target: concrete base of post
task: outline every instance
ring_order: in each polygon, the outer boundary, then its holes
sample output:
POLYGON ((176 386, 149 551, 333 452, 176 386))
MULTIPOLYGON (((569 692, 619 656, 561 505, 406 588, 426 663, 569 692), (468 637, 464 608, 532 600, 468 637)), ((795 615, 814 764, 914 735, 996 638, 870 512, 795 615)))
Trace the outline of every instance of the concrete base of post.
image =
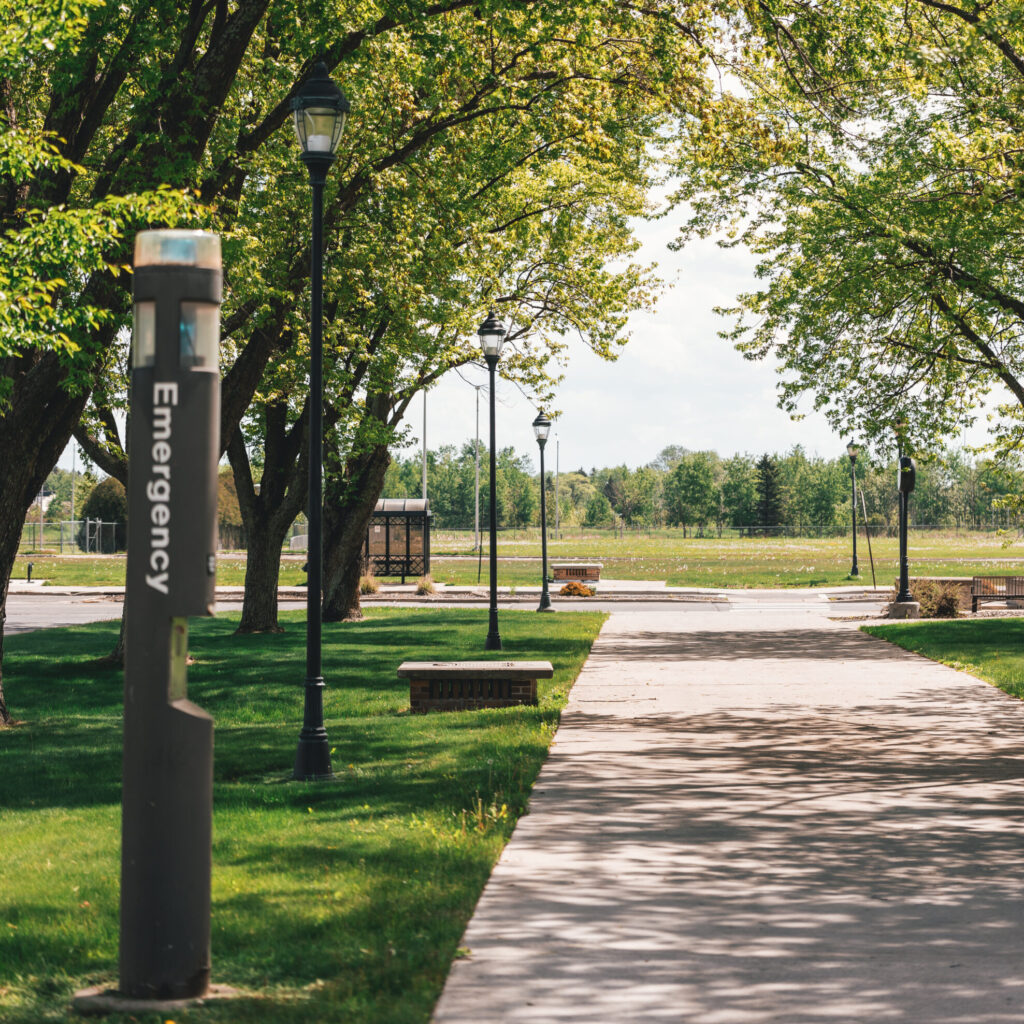
POLYGON ((236 989, 223 985, 211 985, 202 996, 179 999, 143 999, 126 995, 115 989, 106 989, 100 986, 91 987, 76 992, 72 1001, 72 1009, 83 1016, 103 1016, 116 1013, 120 1014, 165 1013, 201 1006, 212 1001, 236 998, 244 994, 236 989))
POLYGON ((888 613, 888 618, 897 619, 916 619, 920 618, 920 603, 916 601, 895 601, 890 607, 888 613))

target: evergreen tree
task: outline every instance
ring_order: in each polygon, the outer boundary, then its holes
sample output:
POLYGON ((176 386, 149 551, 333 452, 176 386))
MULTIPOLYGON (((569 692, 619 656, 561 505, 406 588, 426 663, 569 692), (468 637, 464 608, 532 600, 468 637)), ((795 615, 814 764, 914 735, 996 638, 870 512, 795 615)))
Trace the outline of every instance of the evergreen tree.
POLYGON ((757 463, 756 472, 756 485, 758 497, 757 507, 758 525, 765 529, 766 535, 769 528, 778 526, 781 518, 782 498, 778 464, 774 457, 765 453, 757 463))

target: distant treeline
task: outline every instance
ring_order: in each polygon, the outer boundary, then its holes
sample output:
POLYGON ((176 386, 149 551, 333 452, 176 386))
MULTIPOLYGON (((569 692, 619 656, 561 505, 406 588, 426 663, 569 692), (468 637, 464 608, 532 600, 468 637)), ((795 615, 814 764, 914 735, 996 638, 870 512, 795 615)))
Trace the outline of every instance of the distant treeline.
MULTIPOLYGON (((724 459, 713 451, 693 451, 669 445, 650 464, 634 470, 623 466, 562 471, 558 481, 559 520, 565 527, 680 527, 696 536, 733 528, 785 529, 792 533, 840 533, 849 528, 851 499, 850 461, 845 454, 832 459, 810 457, 798 446, 783 454, 738 454, 724 459)), ((1024 490, 1024 474, 986 459, 976 460, 956 450, 918 467, 917 484, 910 505, 911 525, 980 529, 1016 525, 1019 497, 1024 490)), ((435 527, 472 529, 474 522, 474 442, 446 447, 428 453, 428 490, 435 527)), ((507 448, 498 452, 496 484, 498 524, 505 529, 539 524, 539 479, 532 457, 507 448)), ((862 490, 870 524, 893 530, 897 520, 896 462, 878 463, 861 454, 856 463, 858 490, 862 490)), ((395 456, 386 474, 383 497, 415 497, 421 495, 421 455, 395 456)), ((487 523, 488 455, 480 444, 480 522, 487 523)), ((549 524, 555 520, 555 473, 548 470, 546 483, 549 524)))

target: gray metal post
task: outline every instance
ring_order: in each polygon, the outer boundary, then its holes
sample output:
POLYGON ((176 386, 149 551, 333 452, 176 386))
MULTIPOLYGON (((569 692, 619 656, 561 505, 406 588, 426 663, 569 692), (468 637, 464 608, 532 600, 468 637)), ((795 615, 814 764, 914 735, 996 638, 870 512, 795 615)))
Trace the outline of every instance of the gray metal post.
POLYGON ((129 537, 127 561, 120 962, 120 994, 136 998, 157 1000, 203 996, 209 985, 213 735, 213 719, 187 698, 188 616, 214 614, 217 477, 220 426, 219 309, 221 298, 220 238, 195 231, 148 231, 137 237, 134 279, 135 322, 130 396, 129 537))
POLYGON ((479 494, 480 482, 479 478, 480 466, 479 431, 479 392, 482 385, 474 385, 476 393, 476 436, 475 461, 475 550, 479 551, 481 546, 480 533, 479 494))
POLYGON ((856 456, 850 456, 851 470, 852 502, 852 554, 851 577, 858 577, 859 573, 857 553, 857 516, 856 512, 857 500, 857 491, 855 471, 856 456))
POLYGON ((560 539, 560 511, 559 488, 560 444, 559 440, 556 436, 556 461, 555 484, 555 540, 560 539))

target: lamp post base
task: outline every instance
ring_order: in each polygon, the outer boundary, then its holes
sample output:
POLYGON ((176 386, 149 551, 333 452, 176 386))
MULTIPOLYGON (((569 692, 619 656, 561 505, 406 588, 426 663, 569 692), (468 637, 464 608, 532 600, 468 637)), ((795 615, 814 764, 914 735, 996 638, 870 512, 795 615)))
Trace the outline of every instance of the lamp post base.
POLYGON ((322 701, 324 682, 322 677, 307 678, 305 684, 305 722, 300 734, 293 774, 293 780, 308 781, 330 779, 333 775, 330 756, 330 748, 326 730, 323 724, 322 701))
POLYGON ((489 632, 485 641, 485 650, 502 650, 502 643, 500 635, 496 632, 489 632))
POLYGON ((888 618, 895 619, 916 619, 920 618, 920 603, 912 600, 905 601, 897 599, 890 607, 888 613, 888 618))
POLYGON ((333 775, 330 757, 330 750, 326 730, 321 729, 319 733, 307 736, 304 731, 300 735, 293 775, 293 779, 301 781, 313 781, 331 779, 333 775))
POLYGON ((297 751, 293 779, 300 781, 317 781, 333 778, 333 773, 330 758, 330 750, 325 729, 321 735, 307 737, 301 734, 297 751))
POLYGON ((551 603, 550 596, 546 593, 542 595, 537 611, 540 612, 553 612, 554 610, 551 603))
POLYGON ((123 1014, 166 1013, 202 1006, 215 1000, 221 1000, 241 997, 244 993, 225 985, 211 985, 199 996, 184 998, 153 999, 132 997, 114 989, 105 989, 100 985, 76 991, 72 1003, 72 1010, 84 1016, 102 1016, 114 1013, 123 1014))

